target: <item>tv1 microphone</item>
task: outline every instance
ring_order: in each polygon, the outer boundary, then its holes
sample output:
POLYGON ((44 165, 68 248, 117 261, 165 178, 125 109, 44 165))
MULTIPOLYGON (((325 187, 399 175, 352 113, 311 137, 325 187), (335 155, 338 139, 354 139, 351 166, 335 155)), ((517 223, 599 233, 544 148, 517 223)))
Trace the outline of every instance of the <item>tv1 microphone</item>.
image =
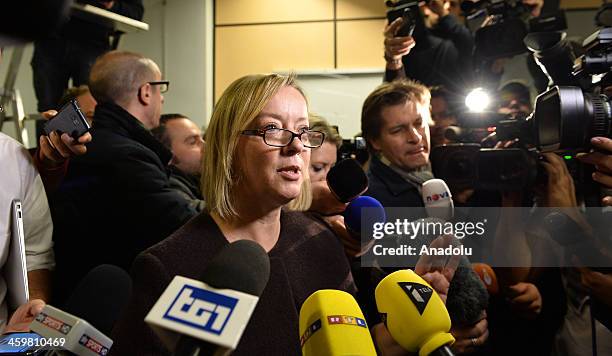
POLYGON ((367 242, 373 239, 373 225, 378 222, 382 223, 386 222, 386 215, 383 205, 377 200, 369 196, 359 196, 350 202, 342 215, 343 215, 347 230, 353 239, 360 241, 362 240, 362 228, 366 228, 368 232, 367 241, 362 242, 367 242))
POLYGON ((270 270, 269 258, 265 250, 257 243, 247 240, 239 240, 224 247, 211 261, 204 271, 200 281, 178 276, 174 278, 145 318, 145 322, 149 324, 169 350, 176 355, 225 355, 236 348, 269 278, 270 270))
POLYGON ((472 268, 478 276, 484 285, 490 295, 497 295, 499 292, 499 286, 496 275, 493 269, 488 264, 480 263, 473 263, 472 268))
MULTIPOLYGON (((59 340, 64 340, 62 348, 77 355, 106 355, 114 342, 105 335, 109 335, 115 322, 118 318, 122 309, 127 303, 132 287, 131 278, 123 269, 112 265, 101 265, 94 268, 82 279, 65 304, 63 310, 47 305, 31 324, 30 329, 45 338, 55 338, 59 340)), ((56 355, 64 352, 57 350, 56 355)))
POLYGON ((344 159, 333 166, 328 173, 326 177, 326 180, 331 191, 340 202, 347 203, 352 200, 361 195, 368 189, 368 178, 358 161, 354 159, 344 159))
POLYGON ((303 356, 344 356, 348 355, 375 356, 376 352, 368 327, 362 312, 352 295, 343 291, 326 289, 317 291, 310 295, 302 305, 299 315, 299 328, 300 342, 303 356))
POLYGON ((433 355, 438 356, 447 356, 454 355, 448 346, 455 341, 454 337, 450 334, 451 320, 443 301, 428 283, 410 269, 393 272, 385 277, 378 285, 375 290, 375 297, 378 310, 389 332, 395 341, 406 350, 410 352, 418 352, 419 356, 433 355))
POLYGON ((422 184, 422 197, 425 208, 429 217, 442 219, 443 220, 448 221, 452 219, 454 215, 454 205, 451 192, 446 183, 441 179, 430 179, 422 184))

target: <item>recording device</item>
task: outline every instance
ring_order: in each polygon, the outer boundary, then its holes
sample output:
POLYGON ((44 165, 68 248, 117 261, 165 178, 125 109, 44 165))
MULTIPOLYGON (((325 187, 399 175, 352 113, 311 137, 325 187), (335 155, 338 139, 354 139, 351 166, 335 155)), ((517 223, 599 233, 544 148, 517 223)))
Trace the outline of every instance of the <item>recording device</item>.
POLYGON ((122 269, 113 265, 105 264, 93 268, 80 282, 66 301, 62 308, 64 311, 89 321, 92 325, 106 335, 110 335, 115 323, 118 319, 124 306, 128 303, 132 288, 132 283, 130 275, 122 269))
MULTIPOLYGON (((62 348, 74 354, 81 356, 94 356, 107 355, 113 343, 113 341, 86 321, 71 314, 65 312, 50 305, 45 305, 42 312, 38 314, 29 327, 32 331, 45 338, 49 339, 64 340, 62 348)), ((60 350, 59 354, 63 354, 60 350)))
POLYGON ((375 290, 375 297, 378 310, 390 334, 397 343, 409 352, 418 353, 422 356, 429 355, 443 356, 454 355, 449 347, 456 339, 450 334, 451 320, 443 301, 431 286, 413 271, 408 269, 394 272, 385 277, 377 286, 375 290))
POLYGON ((301 307, 299 315, 299 328, 300 342, 303 356, 317 356, 321 355, 330 356, 358 355, 365 356, 377 354, 364 316, 355 299, 348 293, 343 291, 324 289, 315 292, 308 297, 301 307))
MULTIPOLYGON (((462 256, 459 265, 451 282, 447 297, 446 306, 453 323, 460 325, 471 325, 479 320, 482 312, 488 306, 488 295, 484 287, 480 282, 478 277, 471 267, 468 257, 462 256)), ((454 205, 451 192, 444 180, 435 178, 424 182, 422 186, 422 197, 429 219, 436 219, 446 221, 450 221, 454 216, 454 205)), ((453 238, 453 245, 460 247, 461 243, 453 238)))
POLYGON ((350 202, 343 213, 345 224, 350 236, 356 240, 366 243, 372 239, 372 228, 375 223, 379 222, 386 223, 386 214, 384 208, 380 202, 374 198, 367 196, 360 196, 350 202), (369 232, 363 235, 362 232, 369 232))
POLYGON ((44 128, 45 134, 48 135, 55 131, 61 134, 66 133, 75 139, 76 139, 89 131, 90 127, 75 98, 73 99, 61 108, 57 115, 45 123, 44 128))
POLYGON ((401 17, 403 21, 402 27, 398 30, 396 36, 401 37, 412 36, 419 20, 422 22, 418 1, 402 0, 395 2, 391 1, 387 1, 386 4, 388 8, 387 13, 387 18, 389 24, 401 17))
POLYGON ((472 268, 478 276, 484 285, 489 295, 497 295, 499 292, 499 284, 496 275, 494 271, 488 264, 480 263, 473 263, 472 268))
POLYGON ((50 340, 56 340, 58 344, 51 344, 41 345, 53 349, 56 354, 63 354, 62 349, 81 356, 93 356, 106 355, 114 342, 105 335, 110 335, 112 328, 128 298, 131 292, 131 280, 128 274, 120 268, 112 265, 100 265, 92 270, 86 275, 67 301, 63 311, 50 305, 46 305, 43 310, 30 325, 30 329, 43 338, 50 340))
POLYGON ((550 31, 560 31, 567 28, 567 22, 563 11, 543 15, 538 18, 527 21, 534 5, 526 5, 520 0, 485 0, 475 1, 467 0, 461 2, 461 8, 469 28, 475 29, 475 56, 480 59, 487 60, 518 55, 527 51, 523 39, 529 32, 550 31))
POLYGON ((369 155, 365 139, 362 137, 356 137, 353 139, 343 139, 341 145, 338 149, 337 157, 337 161, 341 161, 345 159, 353 158, 363 165, 368 161, 369 155))
POLYGON ((268 255, 260 245, 252 241, 240 240, 228 245, 219 252, 205 269, 200 281, 178 276, 174 278, 145 318, 145 322, 149 324, 169 350, 172 350, 175 355, 200 355, 227 354, 236 348, 269 278, 270 266, 268 255))
POLYGON ((346 159, 336 163, 330 170, 326 176, 326 180, 331 191, 340 202, 346 203, 354 199, 364 193, 368 187, 368 179, 361 165, 355 159, 346 159))
POLYGON ((422 197, 425 208, 429 217, 441 219, 446 221, 451 220, 454 216, 454 205, 451 192, 444 180, 435 178, 427 181, 422 184, 422 197))

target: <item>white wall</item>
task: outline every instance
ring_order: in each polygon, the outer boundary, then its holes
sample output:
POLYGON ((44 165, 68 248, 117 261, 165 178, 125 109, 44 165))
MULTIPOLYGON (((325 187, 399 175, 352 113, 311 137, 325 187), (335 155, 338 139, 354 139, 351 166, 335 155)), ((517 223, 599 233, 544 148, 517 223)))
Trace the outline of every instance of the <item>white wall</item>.
MULTIPOLYGON (((165 94, 164 113, 179 112, 188 116, 202 127, 208 120, 212 106, 212 0, 144 0, 145 12, 143 21, 149 24, 150 31, 124 35, 118 49, 139 52, 152 59, 159 64, 165 78, 171 81, 170 90, 165 94), (207 25, 210 29, 210 35, 206 36, 207 25)), ((29 63, 31 59, 33 46, 29 44, 26 48, 15 87, 21 92, 26 113, 36 113, 36 100, 32 84, 32 72, 29 63)), ((7 49, 0 64, 0 84, 4 81, 12 49, 7 49)), ((5 123, 2 130, 6 133, 14 137, 13 123, 5 123)), ((31 144, 33 144, 34 123, 29 121, 26 126, 30 130, 31 144)))

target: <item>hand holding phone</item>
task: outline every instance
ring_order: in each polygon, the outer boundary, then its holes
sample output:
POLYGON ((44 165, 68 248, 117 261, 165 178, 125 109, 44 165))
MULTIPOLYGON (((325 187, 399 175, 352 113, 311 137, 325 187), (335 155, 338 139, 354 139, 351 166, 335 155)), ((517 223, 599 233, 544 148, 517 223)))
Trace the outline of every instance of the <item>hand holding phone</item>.
POLYGON ((61 135, 63 133, 69 134, 72 138, 76 139, 89 131, 90 127, 75 98, 61 108, 58 114, 47 122, 44 127, 44 131, 48 137, 53 132, 57 132, 61 135))

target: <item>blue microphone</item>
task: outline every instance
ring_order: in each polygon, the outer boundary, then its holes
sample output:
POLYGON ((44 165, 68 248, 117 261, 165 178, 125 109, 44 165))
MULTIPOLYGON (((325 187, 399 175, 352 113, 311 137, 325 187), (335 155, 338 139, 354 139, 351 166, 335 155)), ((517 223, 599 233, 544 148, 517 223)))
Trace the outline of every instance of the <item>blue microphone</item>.
MULTIPOLYGON (((354 239, 361 240, 361 236, 362 226, 371 231, 374 223, 382 223, 386 222, 386 214, 383 205, 377 200, 369 196, 359 196, 350 202, 343 214, 347 230, 354 239)), ((368 236, 372 236, 371 232, 368 236)))

